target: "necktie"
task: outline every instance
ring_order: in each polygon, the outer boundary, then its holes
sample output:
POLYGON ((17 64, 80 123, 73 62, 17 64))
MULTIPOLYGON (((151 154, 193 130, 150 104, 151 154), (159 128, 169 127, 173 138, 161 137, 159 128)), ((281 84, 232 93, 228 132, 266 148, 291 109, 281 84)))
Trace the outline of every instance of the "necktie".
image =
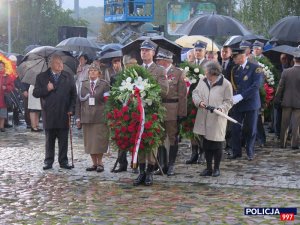
POLYGON ((145 65, 145 69, 148 69, 148 65, 145 65))
POLYGON ((91 94, 93 97, 94 93, 95 84, 93 80, 91 83, 91 94))
POLYGON ((222 67, 224 71, 226 68, 225 69, 226 63, 227 62, 223 62, 222 67))
POLYGON ((58 81, 59 75, 57 74, 53 74, 53 77, 56 84, 58 81))

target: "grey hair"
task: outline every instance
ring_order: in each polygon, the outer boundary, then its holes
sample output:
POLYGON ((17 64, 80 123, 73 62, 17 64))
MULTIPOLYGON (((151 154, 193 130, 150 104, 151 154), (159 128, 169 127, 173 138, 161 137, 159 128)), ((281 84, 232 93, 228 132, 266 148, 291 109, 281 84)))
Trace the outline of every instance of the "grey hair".
POLYGON ((49 59, 48 63, 49 61, 48 65, 51 65, 54 60, 57 59, 61 61, 62 61, 62 57, 61 56, 57 54, 54 54, 49 57, 49 59))
POLYGON ((211 62, 207 62, 204 66, 206 71, 209 75, 217 76, 221 74, 222 72, 221 66, 220 66, 218 62, 210 61, 211 62))

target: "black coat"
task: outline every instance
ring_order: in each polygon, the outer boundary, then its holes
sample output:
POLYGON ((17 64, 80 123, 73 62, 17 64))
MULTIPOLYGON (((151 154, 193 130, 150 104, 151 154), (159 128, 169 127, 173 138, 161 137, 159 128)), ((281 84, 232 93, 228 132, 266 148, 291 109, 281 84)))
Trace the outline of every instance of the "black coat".
POLYGON ((33 96, 37 98, 41 98, 41 102, 43 115, 44 129, 50 129, 57 128, 55 129, 65 128, 69 128, 68 121, 68 117, 67 113, 70 112, 74 113, 75 109, 75 105, 77 96, 75 82, 74 77, 63 70, 56 85, 54 81, 51 72, 49 68, 47 71, 38 75, 36 79, 35 87, 33 91, 33 96), (47 88, 49 81, 54 84, 55 89, 49 92, 47 88))
POLYGON ((231 59, 228 63, 227 67, 225 68, 227 69, 224 69, 223 68, 222 73, 226 79, 230 81, 231 73, 234 66, 235 65, 233 61, 231 59))

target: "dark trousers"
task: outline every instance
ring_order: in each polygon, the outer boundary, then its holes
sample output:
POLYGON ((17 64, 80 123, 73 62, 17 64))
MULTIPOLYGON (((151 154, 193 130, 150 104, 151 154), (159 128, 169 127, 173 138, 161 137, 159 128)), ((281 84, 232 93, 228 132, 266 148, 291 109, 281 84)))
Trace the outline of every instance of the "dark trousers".
POLYGON ((29 116, 28 101, 28 97, 24 97, 23 95, 23 99, 24 113, 24 118, 27 126, 31 126, 30 115, 29 116))
POLYGON ((280 107, 276 108, 274 108, 274 123, 275 133, 277 137, 280 137, 281 124, 282 116, 282 108, 280 107))
POLYGON ((212 171, 212 162, 214 159, 214 170, 219 170, 219 168, 223 152, 223 147, 224 143, 222 142, 211 141, 204 138, 203 139, 203 149, 204 149, 207 166, 207 170, 210 171, 212 171))
POLYGON ((68 133, 69 129, 47 129, 45 130, 46 138, 46 150, 44 163, 50 165, 52 165, 54 161, 55 153, 55 145, 56 137, 58 140, 58 150, 59 148, 58 157, 58 161, 60 165, 63 165, 68 164, 68 159, 67 155, 68 147, 68 133))
MULTIPOLYGON (((243 112, 238 112, 235 110, 232 117, 240 123, 247 127, 247 131, 245 135, 245 140, 246 150, 248 157, 254 157, 254 148, 256 137, 257 130, 258 110, 254 110, 243 112)), ((238 124, 233 124, 232 129, 232 137, 231 141, 232 145, 233 155, 242 155, 241 141, 242 137, 242 127, 238 124)))
POLYGON ((262 115, 260 114, 258 115, 257 126, 257 133, 256 137, 259 144, 262 145, 260 144, 265 144, 266 142, 266 136, 262 120, 262 115))

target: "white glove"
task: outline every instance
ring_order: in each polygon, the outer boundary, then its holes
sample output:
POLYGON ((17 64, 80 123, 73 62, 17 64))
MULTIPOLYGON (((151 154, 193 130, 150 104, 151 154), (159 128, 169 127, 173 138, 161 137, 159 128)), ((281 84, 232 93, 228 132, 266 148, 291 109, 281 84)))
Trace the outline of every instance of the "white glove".
POLYGON ((242 100, 243 100, 243 98, 241 94, 236 94, 238 95, 234 95, 232 99, 233 100, 233 104, 236 104, 242 100))

